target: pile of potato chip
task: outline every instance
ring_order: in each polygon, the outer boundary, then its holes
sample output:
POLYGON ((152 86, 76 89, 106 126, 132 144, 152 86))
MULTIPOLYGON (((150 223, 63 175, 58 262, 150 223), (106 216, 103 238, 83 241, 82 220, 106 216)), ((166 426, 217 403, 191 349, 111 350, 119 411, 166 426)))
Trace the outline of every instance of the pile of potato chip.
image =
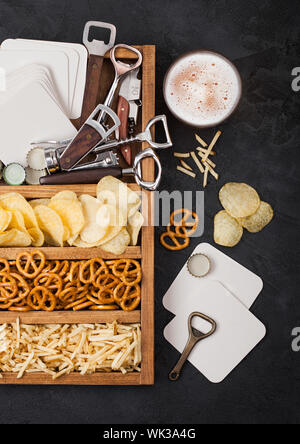
POLYGON ((219 212, 215 217, 214 241, 218 244, 227 247, 234 247, 239 243, 243 236, 244 228, 251 233, 257 233, 264 229, 272 220, 274 216, 273 208, 267 203, 262 201, 255 189, 248 185, 243 183, 228 183, 220 190, 219 197, 224 210, 219 212))
POLYGON ((92 247, 100 247, 104 250, 116 255, 123 254, 128 245, 137 245, 139 233, 145 219, 139 211, 141 204, 140 197, 125 184, 117 179, 107 176, 98 183, 97 190, 97 198, 84 194, 78 197, 73 191, 61 191, 50 199, 37 199, 27 202, 23 196, 17 193, 0 194, 0 247, 27 247, 31 246, 38 247, 45 245, 60 247, 71 246, 87 248, 92 247))

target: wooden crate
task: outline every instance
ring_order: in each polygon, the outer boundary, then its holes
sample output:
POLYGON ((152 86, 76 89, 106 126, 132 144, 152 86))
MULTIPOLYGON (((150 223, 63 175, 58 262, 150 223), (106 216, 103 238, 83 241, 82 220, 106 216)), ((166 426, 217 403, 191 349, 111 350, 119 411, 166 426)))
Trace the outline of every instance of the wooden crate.
MULTIPOLYGON (((53 381, 52 377, 41 373, 27 374, 21 379, 17 379, 15 374, 2 374, 4 378, 0 378, 0 384, 40 385, 154 385, 154 227, 150 224, 142 228, 140 245, 133 247, 128 247, 125 253, 117 258, 133 258, 141 261, 143 276, 141 287, 141 309, 129 313, 121 311, 99 312, 84 311, 80 312, 37 312, 17 313, 0 311, 0 323, 14 322, 18 316, 22 322, 30 324, 69 323, 103 323, 115 320, 125 323, 141 322, 142 338, 142 357, 141 372, 124 375, 116 372, 106 373, 99 373, 83 376, 77 373, 70 374, 53 381)), ((144 128, 147 123, 155 114, 155 46, 136 46, 143 53, 142 86, 142 111, 139 124, 140 128, 144 128)), ((96 196, 96 185, 70 185, 68 186, 28 186, 14 187, 0 186, 0 194, 11 192, 18 192, 28 199, 50 197, 63 189, 69 189, 79 194, 87 193, 96 196)), ((43 247, 39 249, 44 252, 47 259, 87 259, 98 257, 105 259, 114 259, 114 256, 97 248, 86 249, 74 248, 43 247)), ((99 94, 99 101, 105 97, 112 80, 113 73, 109 60, 105 60, 102 76, 102 85, 99 94)), ((143 191, 143 210, 145 218, 150 222, 153 217, 154 205, 152 193, 143 191)), ((153 181, 154 177, 154 162, 148 158, 143 165, 143 173, 145 180, 153 181)), ((15 258, 17 253, 25 249, 15 248, 0 248, 0 256, 11 260, 15 258)), ((130 58, 130 54, 121 49, 117 57, 126 59, 130 58)), ((137 191, 140 187, 131 183, 131 188, 137 191)), ((148 147, 144 144, 143 149, 148 147)))

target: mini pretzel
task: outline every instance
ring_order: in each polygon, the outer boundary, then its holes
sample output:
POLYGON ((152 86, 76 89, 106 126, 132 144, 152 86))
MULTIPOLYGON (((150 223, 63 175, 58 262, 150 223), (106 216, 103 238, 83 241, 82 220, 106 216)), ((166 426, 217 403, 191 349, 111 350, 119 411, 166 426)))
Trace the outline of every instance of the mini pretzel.
POLYGON ((18 291, 18 287, 15 279, 9 274, 1 271, 0 276, 0 301, 2 302, 6 302, 11 299, 12 299, 16 296, 18 291))
POLYGON ((27 298, 27 304, 34 310, 39 311, 37 310, 49 311, 49 312, 54 310, 56 306, 56 299, 54 295, 45 287, 40 286, 33 288, 27 298))
POLYGON ((132 311, 136 309, 140 303, 141 299, 141 290, 139 285, 134 285, 128 286, 121 282, 114 291, 114 299, 117 304, 125 311, 132 311))
POLYGON ((18 296, 11 300, 11 301, 13 304, 17 304, 27 297, 31 290, 29 285, 22 276, 16 273, 11 273, 10 276, 12 276, 15 280, 17 284, 18 290, 17 295, 18 296))
POLYGON ((190 238, 186 236, 186 237, 181 236, 183 235, 178 235, 177 233, 170 230, 165 232, 161 234, 160 240, 161 244, 167 249, 173 251, 179 251, 184 249, 188 247, 190 243, 190 238), (170 243, 166 242, 166 239, 170 239, 172 243, 170 243), (181 242, 177 239, 181 239, 184 241, 182 242, 181 242))
POLYGON ((72 283, 79 282, 79 277, 81 262, 72 262, 71 265, 70 270, 68 276, 68 280, 72 283))
POLYGON ((116 261, 112 268, 112 273, 116 276, 123 282, 127 285, 133 285, 137 284, 141 281, 142 275, 141 271, 141 267, 138 261, 130 259, 122 259, 116 261))
POLYGON ((23 252, 18 255, 16 261, 16 266, 18 270, 21 274, 27 278, 34 278, 40 274, 44 268, 45 264, 45 257, 43 253, 39 251, 34 251, 30 253, 28 252, 23 252), (39 265, 37 265, 36 261, 40 261, 39 265))
POLYGON ((115 288, 120 282, 120 279, 112 274, 110 272, 109 274, 103 275, 99 275, 96 280, 94 284, 95 287, 99 288, 103 288, 103 287, 111 289, 111 288, 115 288))
POLYGON ((10 271, 10 266, 9 262, 5 259, 4 258, 0 258, 0 272, 2 272, 9 273, 10 271))
POLYGON ((79 278, 81 282, 85 284, 89 284, 95 282, 97 276, 104 274, 108 274, 108 269, 105 263, 102 259, 92 259, 88 261, 81 264, 79 274, 79 278))
POLYGON ((58 297, 62 290, 62 288, 63 284, 62 279, 58 274, 50 273, 43 273, 41 274, 35 278, 34 282, 34 286, 37 287, 42 286, 46 288, 51 291, 54 295, 58 297))
MULTIPOLYGON (((189 237, 193 234, 194 234, 197 229, 199 223, 199 219, 198 214, 187 209, 180 209, 173 212, 170 217, 170 225, 177 227, 182 228, 190 227, 190 230, 184 230, 184 234, 189 237), (177 215, 181 215, 181 219, 177 221, 175 219, 177 215), (189 221, 192 217, 193 221, 189 221)), ((175 231, 177 234, 180 233, 180 229, 175 231)))
POLYGON ((116 305, 112 304, 113 305, 94 305, 90 306, 90 310, 107 311, 113 310, 117 310, 120 308, 116 305))

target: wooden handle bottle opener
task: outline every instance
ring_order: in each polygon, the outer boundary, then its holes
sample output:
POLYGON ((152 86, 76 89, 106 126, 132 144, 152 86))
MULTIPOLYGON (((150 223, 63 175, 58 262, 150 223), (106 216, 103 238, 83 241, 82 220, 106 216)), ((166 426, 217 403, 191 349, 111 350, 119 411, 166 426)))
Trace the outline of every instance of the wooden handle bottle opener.
POLYGON ((89 58, 87 72, 87 77, 81 119, 81 124, 82 126, 99 102, 98 100, 100 87, 100 81, 102 68, 105 54, 114 47, 116 36, 116 28, 114 25, 97 21, 90 21, 86 23, 83 34, 83 42, 89 53, 89 58), (89 36, 91 27, 106 29, 111 31, 110 39, 108 44, 106 44, 102 41, 94 40, 90 41, 89 36))
POLYGON ((67 147, 60 159, 60 166, 62 170, 69 171, 73 168, 97 146, 101 142, 105 141, 120 125, 120 121, 117 115, 109 108, 103 105, 98 105, 74 138, 67 147), (100 121, 103 115, 110 117, 113 122, 113 126, 111 128, 107 129, 100 121))
POLYGON ((207 316, 201 313, 197 312, 192 312, 188 319, 189 338, 186 346, 178 362, 169 375, 169 379, 172 381, 176 381, 180 378, 181 371, 190 354, 197 343, 213 335, 217 329, 217 325, 215 321, 207 316), (208 322, 212 325, 212 329, 206 334, 201 332, 192 326, 192 322, 194 317, 200 317, 208 322))

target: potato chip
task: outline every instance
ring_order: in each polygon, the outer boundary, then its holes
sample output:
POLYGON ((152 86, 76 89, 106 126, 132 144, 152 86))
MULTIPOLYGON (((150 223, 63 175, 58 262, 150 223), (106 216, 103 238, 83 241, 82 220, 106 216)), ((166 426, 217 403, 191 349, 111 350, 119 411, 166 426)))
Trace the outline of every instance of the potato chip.
POLYGON ((111 205, 103 205, 97 214, 96 221, 99 225, 103 224, 103 215, 106 211, 109 216, 109 228, 105 237, 98 242, 97 246, 101 246, 106 243, 107 243, 119 234, 123 227, 125 227, 127 222, 127 218, 126 214, 123 209, 118 209, 111 205))
POLYGON ((17 230, 26 232, 27 231, 25 225, 24 219, 22 213, 18 210, 12 210, 11 213, 12 217, 8 227, 8 229, 17 229, 17 230))
POLYGON ((232 218, 227 212, 223 210, 218 213, 215 217, 214 242, 222 246, 229 247, 233 247, 237 245, 240 241, 243 235, 243 228, 236 219, 232 218))
POLYGON ((35 227, 33 228, 28 229, 28 233, 30 236, 32 240, 32 246, 35 247, 39 247, 43 246, 45 242, 45 238, 43 232, 38 228, 35 227))
POLYGON ((8 227, 11 221, 12 217, 12 213, 8 211, 4 211, 6 210, 0 208, 0 232, 4 232, 8 227))
POLYGON ((96 221, 97 214, 103 205, 95 198, 89 195, 83 195, 78 198, 82 205, 85 222, 84 227, 80 233, 81 239, 85 242, 91 244, 97 243, 103 239, 106 235, 109 229, 110 215, 108 211, 102 210, 101 223, 99 225, 96 221))
POLYGON ((12 229, 0 235, 0 245, 3 247, 28 247, 31 245, 32 241, 30 236, 27 232, 16 230, 18 229, 12 229))
POLYGON ((52 202, 54 200, 73 200, 77 201, 77 195, 73 191, 65 190, 67 191, 62 191, 58 193, 51 198, 52 202))
POLYGON ((272 208, 269 204, 265 202, 261 202, 261 204, 259 208, 254 215, 250 216, 246 218, 238 218, 239 223, 251 233, 257 233, 264 229, 272 220, 274 216, 274 212, 272 208))
POLYGON ((246 184, 242 183, 227 183, 220 191, 219 196, 221 203, 223 207, 232 217, 237 218, 241 218, 250 216, 254 214, 258 209, 260 205, 260 199, 258 194, 253 188, 246 184))
POLYGON ((127 229, 129 233, 131 239, 130 244, 134 246, 136 246, 138 241, 138 237, 142 226, 143 226, 144 221, 144 217, 143 216, 140 212, 136 212, 135 214, 128 219, 128 224, 127 229))
POLYGON ((25 225, 27 229, 29 228, 38 227, 38 226, 35 214, 32 208, 23 196, 17 193, 9 193, 0 195, 0 205, 3 209, 11 211, 14 210, 19 210, 23 216, 25 225))
POLYGON ((118 235, 108 242, 102 245, 101 248, 105 251, 106 251, 115 255, 120 255, 124 253, 130 242, 130 236, 126 228, 122 228, 118 235))
POLYGON ((50 208, 46 206, 40 205, 34 209, 38 222, 40 228, 45 236, 45 240, 49 245, 62 247, 63 245, 64 227, 61 219, 55 211, 50 208))
POLYGON ((45 205, 46 206, 50 203, 50 199, 33 199, 35 200, 31 200, 27 203, 29 203, 33 209, 37 206, 41 205, 45 205))
POLYGON ((64 225, 63 228, 64 226, 63 242, 67 242, 70 237, 71 237, 69 228, 64 225))
POLYGON ((109 204, 119 208, 128 215, 126 217, 130 217, 141 207, 141 200, 137 193, 133 192, 126 184, 119 180, 111 176, 107 176, 98 183, 97 188, 97 197, 99 201, 105 204, 109 204))
POLYGON ((60 217, 64 225, 69 229, 71 237, 76 236, 74 235, 79 234, 84 226, 85 222, 81 203, 77 200, 65 199, 61 200, 53 200, 49 203, 48 207, 55 211, 60 217))

